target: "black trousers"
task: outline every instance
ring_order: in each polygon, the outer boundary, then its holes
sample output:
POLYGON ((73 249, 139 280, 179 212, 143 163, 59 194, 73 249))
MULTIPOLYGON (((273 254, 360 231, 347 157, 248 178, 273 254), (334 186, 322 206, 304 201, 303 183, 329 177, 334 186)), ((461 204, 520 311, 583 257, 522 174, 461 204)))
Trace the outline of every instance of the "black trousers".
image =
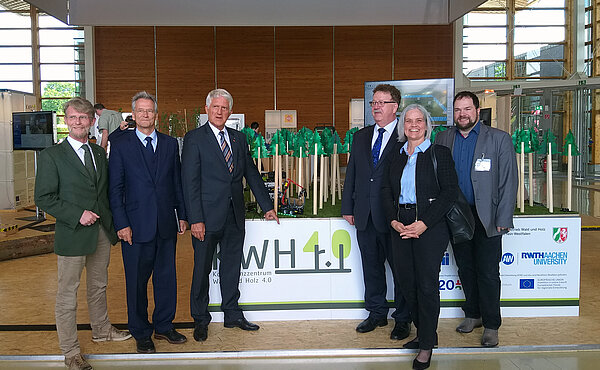
POLYGON ((377 231, 372 221, 371 216, 369 216, 366 229, 362 231, 357 231, 357 239, 360 249, 365 291, 364 297, 366 310, 369 312, 369 316, 378 319, 387 318, 389 309, 386 297, 387 291, 385 268, 386 259, 392 269, 394 284, 394 305, 395 311, 391 314, 395 321, 404 322, 411 322, 410 313, 404 297, 397 281, 397 274, 393 267, 393 261, 391 251, 391 246, 390 233, 381 233, 377 231))
POLYGON ((240 295, 239 284, 241 265, 243 254, 243 247, 245 231, 237 226, 232 205, 230 203, 227 219, 221 231, 206 231, 204 241, 199 240, 192 236, 192 242, 194 250, 194 264, 191 289, 191 297, 190 301, 191 313, 195 323, 206 326, 211 322, 211 316, 208 310, 209 298, 209 276, 212 270, 212 263, 217 244, 219 244, 219 279, 222 299, 221 308, 224 313, 224 322, 233 321, 243 317, 243 313, 238 303, 240 295))
MULTIPOLYGON (((430 227, 418 238, 402 239, 397 231, 392 231, 392 245, 394 265, 402 291, 408 303, 413 322, 417 328, 420 349, 428 350, 433 348, 436 341, 438 320, 440 311, 439 280, 439 275, 441 263, 449 242, 449 232, 444 220, 430 227)), ((413 223, 415 219, 415 209, 400 209, 399 214, 399 221, 406 225, 413 223)))
POLYGON ((501 286, 499 265, 502 254, 502 235, 488 237, 474 206, 472 209, 476 224, 473 240, 463 243, 453 244, 453 249, 458 268, 458 272, 463 288, 466 300, 463 306, 463 310, 466 318, 482 318, 483 326, 489 329, 498 329, 501 325, 500 302, 500 292, 501 286))

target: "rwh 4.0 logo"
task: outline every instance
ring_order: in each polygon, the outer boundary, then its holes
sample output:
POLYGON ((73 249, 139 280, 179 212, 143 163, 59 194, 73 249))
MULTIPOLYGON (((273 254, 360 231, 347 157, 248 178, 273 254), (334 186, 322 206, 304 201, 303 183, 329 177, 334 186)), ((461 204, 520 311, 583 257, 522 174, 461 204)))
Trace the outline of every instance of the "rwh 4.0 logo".
POLYGON ((554 227, 553 230, 553 239, 556 243, 560 244, 565 242, 567 240, 568 232, 567 227, 554 227))
MULTIPOLYGON (((352 269, 345 267, 345 261, 350 256, 351 248, 351 237, 347 230, 341 229, 331 233, 331 245, 326 241, 321 240, 322 246, 319 242, 319 231, 314 231, 300 251, 297 247, 295 238, 289 239, 289 246, 284 244, 280 239, 263 239, 261 244, 249 245, 247 252, 245 251, 242 260, 242 270, 249 270, 254 263, 257 270, 270 269, 271 264, 267 261, 273 262, 274 268, 270 270, 277 274, 302 274, 325 273, 351 273, 352 269)), ((217 270, 217 255, 213 260, 213 270, 217 270)))
POLYGON ((313 232, 313 233, 303 248, 302 251, 306 253, 312 253, 314 256, 314 267, 306 269, 298 269, 294 266, 290 269, 276 269, 274 274, 291 274, 314 273, 350 273, 352 270, 344 266, 344 262, 345 258, 349 257, 351 248, 351 241, 350 234, 345 230, 341 229, 334 232, 331 237, 331 250, 333 257, 338 259, 338 264, 337 268, 329 268, 332 266, 332 262, 328 260, 323 264, 327 267, 322 269, 320 266, 320 255, 326 253, 326 250, 320 249, 318 231, 313 232))

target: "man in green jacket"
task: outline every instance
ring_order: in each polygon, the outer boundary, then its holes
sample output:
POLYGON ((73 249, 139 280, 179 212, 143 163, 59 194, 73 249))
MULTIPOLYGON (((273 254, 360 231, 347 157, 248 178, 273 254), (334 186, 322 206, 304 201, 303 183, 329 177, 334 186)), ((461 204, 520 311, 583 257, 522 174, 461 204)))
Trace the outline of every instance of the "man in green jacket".
POLYGON ((73 98, 64 104, 65 120, 69 130, 69 136, 60 144, 43 150, 38 158, 35 192, 35 202, 42 209, 56 218, 54 251, 57 255, 58 275, 58 286, 55 311, 56 324, 60 348, 65 357, 65 363, 69 369, 93 369, 81 355, 77 334, 76 312, 77 308, 77 292, 82 272, 85 266, 86 272, 88 309, 92 331, 92 341, 97 342, 126 340, 132 336, 127 332, 118 330, 108 320, 106 291, 111 244, 116 244, 118 239, 114 229, 108 199, 108 178, 106 153, 100 146, 88 142, 88 132, 94 121, 94 109, 90 102, 81 98, 73 98))

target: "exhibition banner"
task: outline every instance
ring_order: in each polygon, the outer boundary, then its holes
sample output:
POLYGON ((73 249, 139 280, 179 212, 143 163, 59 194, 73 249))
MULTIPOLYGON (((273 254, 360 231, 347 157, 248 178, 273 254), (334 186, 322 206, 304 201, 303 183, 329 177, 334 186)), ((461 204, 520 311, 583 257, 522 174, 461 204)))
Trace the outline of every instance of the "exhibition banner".
POLYGON ((503 310, 519 316, 577 316, 579 312, 581 221, 580 217, 514 217, 514 227, 503 239, 503 253, 501 261, 502 296, 503 310))
MULTIPOLYGON (((279 225, 272 221, 250 220, 246 222, 246 234, 240 281, 240 304, 250 320, 361 319, 367 316, 363 300, 364 290, 360 255, 355 228, 340 218, 326 219, 281 219, 279 225)), ((515 229, 504 237, 501 267, 503 316, 578 315, 580 223, 579 217, 550 217, 546 218, 515 218, 515 229)), ((440 267, 440 293, 442 308, 441 317, 461 317, 463 312, 459 308, 464 297, 450 245, 440 267)), ((221 321, 218 259, 215 258, 210 278, 210 307, 214 321, 221 321)), ((391 273, 388 266, 388 300, 393 301, 393 289, 391 273)))

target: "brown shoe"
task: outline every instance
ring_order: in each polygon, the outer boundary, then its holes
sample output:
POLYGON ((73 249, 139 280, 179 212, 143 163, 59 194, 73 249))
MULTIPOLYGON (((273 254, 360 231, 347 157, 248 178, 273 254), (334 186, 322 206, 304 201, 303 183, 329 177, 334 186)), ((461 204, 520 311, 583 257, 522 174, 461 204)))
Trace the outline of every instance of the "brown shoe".
POLYGON ((106 336, 98 337, 92 337, 92 341, 96 342, 115 341, 115 342, 122 341, 126 340, 132 337, 130 333, 127 331, 118 330, 118 329, 111 325, 110 329, 106 336))
POLYGON ((480 318, 470 318, 466 317, 456 328, 456 331, 462 333, 469 333, 473 331, 474 329, 482 326, 482 319, 480 318))
POLYGON ((70 370, 91 370, 93 369, 91 365, 86 361, 80 353, 77 354, 71 357, 65 357, 65 364, 68 368, 70 370))
POLYGON ((481 342, 482 346, 487 347, 494 347, 498 345, 499 341, 498 334, 498 330, 485 328, 483 333, 481 342))

